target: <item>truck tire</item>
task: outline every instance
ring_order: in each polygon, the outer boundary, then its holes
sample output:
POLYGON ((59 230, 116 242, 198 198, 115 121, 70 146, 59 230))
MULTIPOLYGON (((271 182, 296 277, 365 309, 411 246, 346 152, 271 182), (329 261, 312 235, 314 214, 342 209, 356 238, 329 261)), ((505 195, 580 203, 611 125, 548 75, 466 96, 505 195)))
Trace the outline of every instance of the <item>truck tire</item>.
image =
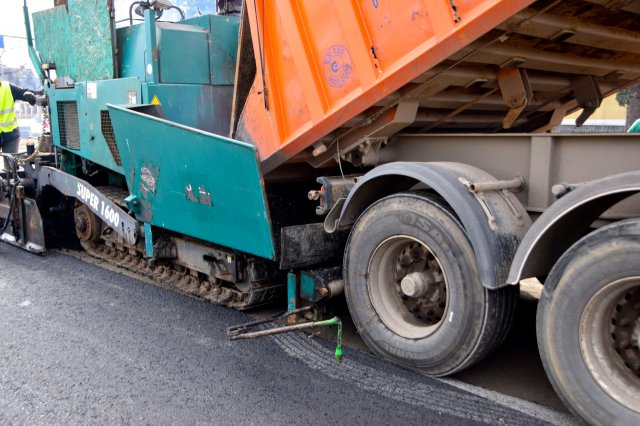
POLYGON ((494 291, 484 288, 481 284, 473 250, 462 226, 450 209, 438 198, 420 193, 400 193, 381 199, 364 211, 352 229, 345 249, 344 270, 346 299, 354 322, 360 334, 370 348, 383 358, 429 375, 438 376, 450 374, 469 366, 483 357, 504 340, 509 331, 518 297, 518 286, 511 286, 494 291))
POLYGON ((597 230, 579 240, 560 258, 549 274, 539 303, 537 317, 537 340, 543 364, 552 384, 567 407, 588 423, 596 425, 640 425, 640 307, 640 220, 617 222, 597 230))

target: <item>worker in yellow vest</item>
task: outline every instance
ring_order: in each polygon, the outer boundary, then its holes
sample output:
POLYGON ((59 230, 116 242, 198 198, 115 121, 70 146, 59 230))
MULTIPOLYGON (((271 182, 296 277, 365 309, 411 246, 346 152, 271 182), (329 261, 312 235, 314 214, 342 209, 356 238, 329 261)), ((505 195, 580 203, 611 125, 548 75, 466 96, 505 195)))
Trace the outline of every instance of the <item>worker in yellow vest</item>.
POLYGON ((6 153, 13 153, 18 151, 20 133, 19 132, 18 123, 14 108, 14 101, 19 100, 27 102, 31 105, 35 105, 37 101, 37 97, 33 91, 16 86, 6 81, 0 81, 0 149, 6 153))

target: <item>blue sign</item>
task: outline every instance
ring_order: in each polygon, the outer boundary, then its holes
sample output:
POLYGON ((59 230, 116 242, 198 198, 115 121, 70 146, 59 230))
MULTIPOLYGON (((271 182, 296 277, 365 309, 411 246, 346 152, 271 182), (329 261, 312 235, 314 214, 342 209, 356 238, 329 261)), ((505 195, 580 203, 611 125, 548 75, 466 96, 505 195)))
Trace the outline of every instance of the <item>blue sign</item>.
POLYGON ((0 35, 0 49, 4 49, 4 39, 2 35, 0 35))

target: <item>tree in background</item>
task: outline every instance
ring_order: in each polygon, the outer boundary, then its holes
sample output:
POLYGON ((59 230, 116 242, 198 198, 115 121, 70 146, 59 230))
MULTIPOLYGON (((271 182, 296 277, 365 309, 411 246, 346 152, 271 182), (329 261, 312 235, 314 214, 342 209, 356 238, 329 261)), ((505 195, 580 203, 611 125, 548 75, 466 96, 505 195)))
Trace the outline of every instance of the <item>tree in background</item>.
POLYGON ((638 119, 640 119, 640 84, 635 85, 621 91, 616 95, 616 99, 621 106, 626 106, 626 128, 628 128, 638 119))

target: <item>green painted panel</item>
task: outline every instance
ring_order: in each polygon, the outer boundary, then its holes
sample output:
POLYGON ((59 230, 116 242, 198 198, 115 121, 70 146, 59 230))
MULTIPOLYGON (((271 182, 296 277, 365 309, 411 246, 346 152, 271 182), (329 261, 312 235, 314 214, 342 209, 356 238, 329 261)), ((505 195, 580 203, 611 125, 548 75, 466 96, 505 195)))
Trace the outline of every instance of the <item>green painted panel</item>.
POLYGON ((203 16, 191 18, 181 22, 183 24, 193 25, 204 29, 209 32, 209 42, 208 51, 211 73, 211 84, 218 85, 234 85, 234 80, 238 45, 239 27, 239 17, 233 16, 204 15, 203 16))
POLYGON ((55 62, 61 76, 75 74, 75 66, 74 55, 69 55, 69 16, 65 7, 61 6, 32 14, 36 48, 42 62, 55 62))
MULTIPOLYGON (((161 83, 189 83, 221 85, 233 85, 234 81, 237 51, 239 18, 231 16, 211 16, 207 15, 189 19, 177 24, 157 23, 156 32, 159 46, 160 78, 161 83), (186 45, 191 47, 187 50, 183 49, 186 45)), ((147 81, 145 57, 146 48, 145 29, 144 23, 117 29, 119 56, 118 68, 121 77, 138 77, 143 81, 147 81)))
POLYGON ((160 82, 165 83, 210 84, 210 75, 208 55, 209 44, 208 39, 208 31, 197 26, 159 22, 156 25, 158 49, 160 82))
POLYGON ((42 62, 56 62, 57 76, 69 76, 75 81, 100 80, 113 78, 114 65, 110 15, 106 0, 68 0, 68 7, 60 6, 33 14, 34 28, 36 46, 42 62))
POLYGON ((56 89, 52 86, 46 89, 51 107, 51 125, 54 143, 57 146, 70 151, 114 171, 122 174, 123 170, 118 160, 119 155, 114 139, 109 139, 110 133, 106 103, 113 103, 124 104, 141 102, 141 87, 138 79, 134 78, 77 83, 74 88, 66 89, 56 89))
POLYGON ((142 101, 149 104, 156 95, 167 118, 172 121, 212 133, 228 136, 230 126, 231 104, 233 93, 233 86, 192 85, 178 84, 145 84, 148 97, 142 101))
POLYGON ((127 77, 137 77, 142 81, 146 81, 145 62, 145 55, 146 43, 144 25, 139 24, 137 25, 124 27, 116 29, 117 35, 117 40, 119 52, 118 61, 119 76, 124 78, 127 77))
POLYGON ((159 107, 150 105, 133 108, 109 105, 109 110, 129 190, 138 199, 140 208, 136 215, 139 220, 166 229, 248 253, 271 259, 275 258, 275 252, 269 216, 257 152, 252 145, 177 124, 158 117, 164 115, 159 107))
POLYGON ((210 48, 210 58, 212 74, 212 84, 219 85, 233 85, 234 83, 237 53, 238 48, 239 18, 231 16, 210 16, 211 21, 210 48))

